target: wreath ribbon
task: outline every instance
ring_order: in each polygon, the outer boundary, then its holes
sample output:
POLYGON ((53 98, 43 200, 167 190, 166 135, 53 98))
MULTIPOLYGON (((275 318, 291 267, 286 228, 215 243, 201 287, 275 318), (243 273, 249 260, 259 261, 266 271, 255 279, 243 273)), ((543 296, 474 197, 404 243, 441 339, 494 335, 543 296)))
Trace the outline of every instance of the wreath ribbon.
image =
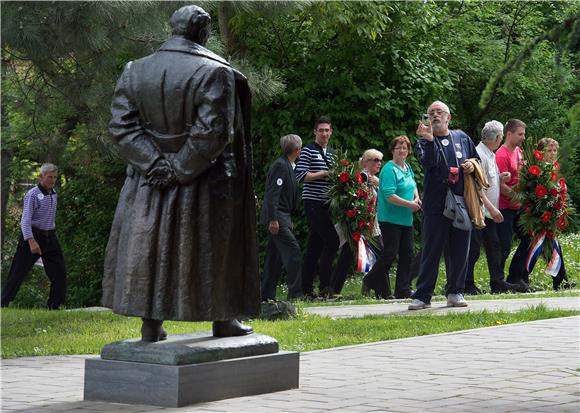
MULTIPOLYGON (((529 250, 526 261, 526 270, 531 273, 542 251, 543 246, 546 240, 546 231, 544 230, 534 239, 529 250)), ((553 249, 551 258, 547 265, 545 272, 553 277, 556 277, 562 265, 562 253, 558 242, 554 239, 548 241, 551 242, 553 249)))

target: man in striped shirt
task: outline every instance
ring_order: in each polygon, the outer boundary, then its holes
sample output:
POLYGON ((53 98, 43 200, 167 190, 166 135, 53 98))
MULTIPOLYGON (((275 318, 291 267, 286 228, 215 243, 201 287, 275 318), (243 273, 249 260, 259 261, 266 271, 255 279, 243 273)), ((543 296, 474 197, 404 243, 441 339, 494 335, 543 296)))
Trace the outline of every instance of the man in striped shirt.
POLYGON ((303 293, 308 297, 314 297, 313 286, 315 271, 318 263, 320 276, 319 289, 320 294, 327 296, 333 294, 330 287, 332 276, 332 263, 339 246, 339 239, 331 219, 328 202, 328 190, 330 183, 327 177, 330 169, 335 161, 335 153, 327 146, 332 133, 331 119, 321 116, 315 123, 314 128, 315 142, 304 145, 295 169, 296 177, 299 182, 304 182, 302 197, 304 202, 304 208, 310 231, 308 245, 305 255, 302 268, 302 285, 303 293))
POLYGON ((22 283, 34 264, 41 258, 46 273, 51 282, 51 286, 47 305, 48 309, 56 309, 64 302, 66 286, 66 273, 64 259, 58 239, 55 232, 55 219, 57 202, 56 193, 54 189, 57 179, 57 167, 51 163, 46 163, 41 166, 39 184, 27 192, 24 199, 23 212, 21 220, 21 233, 15 255, 13 259, 8 278, 2 291, 1 300, 1 306, 6 307, 13 301, 22 283))

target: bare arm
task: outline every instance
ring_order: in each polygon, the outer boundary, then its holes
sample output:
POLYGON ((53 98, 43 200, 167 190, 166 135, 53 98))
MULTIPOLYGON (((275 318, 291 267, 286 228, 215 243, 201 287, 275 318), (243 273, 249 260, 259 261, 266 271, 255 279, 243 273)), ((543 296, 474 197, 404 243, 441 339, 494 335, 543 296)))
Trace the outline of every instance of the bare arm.
POLYGON ((325 170, 321 171, 315 172, 307 172, 305 176, 304 177, 304 181, 306 182, 310 182, 322 179, 328 176, 329 171, 325 170))
POLYGON ((500 211, 491 203, 483 190, 479 190, 481 191, 480 193, 482 197, 483 203, 485 207, 489 212, 494 222, 499 223, 503 222, 504 218, 500 211))
POLYGON ((418 211, 420 208, 419 201, 416 197, 413 201, 409 201, 402 198, 395 194, 394 194, 387 198, 388 202, 398 206, 405 207, 410 209, 414 212, 418 211))
POLYGON ((511 199, 513 196, 513 192, 514 192, 512 188, 508 186, 505 182, 500 182, 500 193, 511 199))

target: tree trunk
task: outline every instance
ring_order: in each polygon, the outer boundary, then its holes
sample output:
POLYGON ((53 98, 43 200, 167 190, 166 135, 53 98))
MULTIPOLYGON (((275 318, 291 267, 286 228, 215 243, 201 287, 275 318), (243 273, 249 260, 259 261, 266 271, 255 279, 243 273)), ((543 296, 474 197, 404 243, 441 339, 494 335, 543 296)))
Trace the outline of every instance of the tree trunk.
MULTIPOLYGON (((12 156, 13 149, 3 144, 0 151, 1 155, 0 182, 1 182, 1 197, 0 201, 1 205, 0 218, 0 247, 3 252, 3 250, 5 235, 5 224, 6 218, 10 184, 8 175, 8 171, 10 164, 10 160, 12 156)), ((0 110, 1 112, 1 126, 3 131, 6 131, 8 126, 8 117, 6 111, 6 107, 2 101, 0 110)))
POLYGON ((230 1, 223 1, 219 2, 218 13, 218 20, 221 37, 225 47, 226 55, 225 57, 229 60, 229 59, 234 53, 238 48, 238 43, 237 39, 235 35, 232 31, 230 27, 229 23, 235 12, 232 5, 230 1))

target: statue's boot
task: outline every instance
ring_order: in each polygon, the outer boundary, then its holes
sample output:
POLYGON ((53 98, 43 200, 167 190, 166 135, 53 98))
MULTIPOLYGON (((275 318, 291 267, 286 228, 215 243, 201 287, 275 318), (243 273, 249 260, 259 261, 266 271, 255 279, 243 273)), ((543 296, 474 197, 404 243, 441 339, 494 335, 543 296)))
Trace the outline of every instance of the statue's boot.
POLYGON ((156 320, 143 318, 142 320, 143 322, 141 330, 142 337, 142 341, 149 342, 155 342, 165 340, 167 339, 167 334, 162 326, 163 322, 162 320, 156 320))
POLYGON ((230 319, 232 320, 217 321, 213 321, 212 328, 213 336, 218 337, 223 337, 240 336, 247 335, 253 333, 253 328, 245 325, 241 323, 236 319, 230 319))

